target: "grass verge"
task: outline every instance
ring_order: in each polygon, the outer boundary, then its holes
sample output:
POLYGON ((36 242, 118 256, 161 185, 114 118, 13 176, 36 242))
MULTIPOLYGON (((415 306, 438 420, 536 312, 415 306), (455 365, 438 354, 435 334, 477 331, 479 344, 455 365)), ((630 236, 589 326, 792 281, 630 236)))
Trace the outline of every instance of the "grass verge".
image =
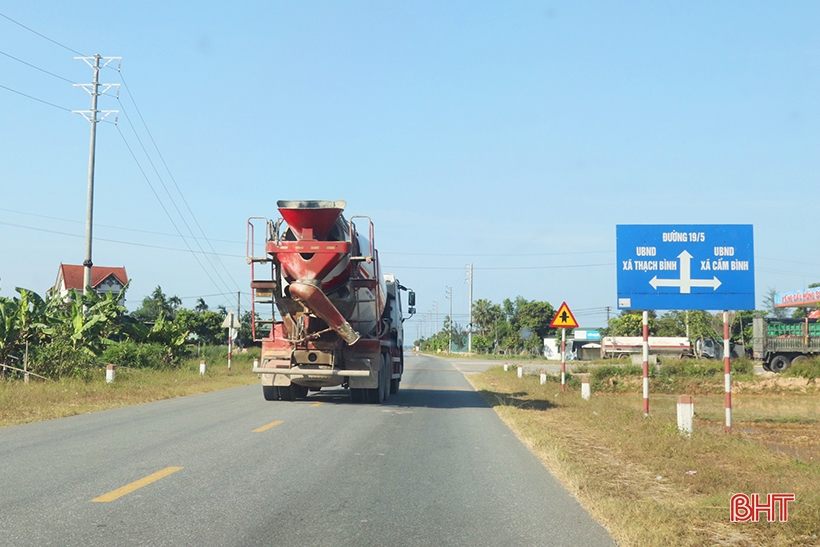
MULTIPOLYGON (((726 435, 721 427, 718 397, 697 398, 695 430, 690 439, 677 432, 675 395, 652 396, 649 418, 643 417, 641 393, 596 393, 586 402, 572 385, 564 394, 553 377, 543 386, 535 376, 519 378, 498 368, 468 378, 498 414, 595 518, 605 525, 620 545, 644 547, 722 545, 745 546, 770 545, 775 546, 820 545, 820 465, 813 459, 795 459, 740 431, 760 427, 770 396, 746 394, 734 417, 735 434, 726 435), (789 505, 789 522, 730 523, 729 500, 734 493, 794 493, 797 500, 789 505), (758 397, 767 399, 759 404, 749 402, 758 397), (751 410, 745 423, 744 408, 751 410)), ((779 395, 781 410, 775 419, 800 422, 802 428, 815 424, 817 405, 802 394, 793 395, 803 399, 791 406, 790 395, 779 395)))
POLYGON ((156 370, 117 367, 114 383, 108 384, 105 380, 105 368, 100 369, 90 381, 78 379, 64 379, 52 382, 31 381, 28 385, 19 380, 9 381, 0 381, 0 427, 64 417, 124 406, 242 386, 259 382, 256 376, 251 373, 253 357, 258 357, 259 351, 250 350, 247 354, 235 355, 232 359, 232 371, 227 371, 227 354, 224 350, 220 356, 209 356, 205 376, 199 374, 199 359, 189 359, 179 367, 156 370))

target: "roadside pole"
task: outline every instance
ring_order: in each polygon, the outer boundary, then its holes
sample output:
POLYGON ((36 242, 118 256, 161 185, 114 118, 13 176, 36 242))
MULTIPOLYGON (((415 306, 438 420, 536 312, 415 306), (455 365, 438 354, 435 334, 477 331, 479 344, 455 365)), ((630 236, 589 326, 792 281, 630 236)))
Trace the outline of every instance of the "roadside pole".
POLYGON ((566 331, 566 327, 561 328, 562 333, 561 348, 561 371, 561 387, 562 391, 565 391, 565 384, 566 362, 566 353, 565 349, 566 331))
MULTIPOLYGON (((755 310, 754 239, 753 226, 728 224, 721 225, 660 224, 656 225, 616 225, 617 298, 619 310, 755 310)), ((731 378, 728 312, 724 312, 725 393, 726 431, 731 431, 731 378)), ((643 366, 644 410, 648 416, 648 354, 647 311, 643 313, 644 344, 643 366)))
POLYGON ((228 371, 231 371, 231 364, 234 332, 239 329, 241 325, 236 318, 232 309, 225 318, 222 324, 222 328, 228 328, 228 371))
POLYGON ((725 386, 725 410, 726 422, 725 429, 726 433, 731 433, 732 422, 731 387, 730 339, 729 316, 729 311, 725 309, 723 313, 724 331, 724 364, 725 386))
POLYGON ((648 311, 644 310, 642 314, 643 334, 643 346, 642 350, 643 362, 643 403, 645 416, 649 416, 649 372, 648 361, 649 357, 648 346, 648 311))
POLYGON ((578 324, 565 301, 559 308, 550 324, 550 328, 556 329, 561 328, 561 388, 564 392, 566 388, 566 328, 578 328, 578 324))
POLYGON ((233 336, 233 326, 231 325, 228 329, 228 357, 227 355, 228 370, 230 373, 231 369, 232 344, 233 336))

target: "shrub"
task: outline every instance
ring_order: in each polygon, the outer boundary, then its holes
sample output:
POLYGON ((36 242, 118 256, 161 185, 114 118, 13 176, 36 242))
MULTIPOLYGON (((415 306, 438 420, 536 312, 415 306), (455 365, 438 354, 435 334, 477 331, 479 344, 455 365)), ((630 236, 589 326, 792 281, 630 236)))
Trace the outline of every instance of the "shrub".
POLYGON ((785 371, 784 375, 789 376, 806 378, 812 380, 820 377, 820 359, 816 358, 793 364, 790 368, 785 371))
POLYGON ((94 357, 82 348, 76 347, 68 340, 59 338, 35 348, 30 355, 29 366, 31 372, 53 379, 64 377, 72 377, 86 379, 92 379, 95 368, 94 357))
POLYGON ((592 379, 601 382, 613 377, 634 376, 642 376, 643 370, 641 366, 633 365, 616 366, 611 365, 596 368, 592 373, 592 379))
POLYGON ((145 368, 160 369, 169 367, 173 364, 171 352, 166 345, 155 343, 137 343, 131 340, 127 340, 122 342, 110 344, 103 352, 99 359, 103 364, 112 364, 134 368, 145 368))

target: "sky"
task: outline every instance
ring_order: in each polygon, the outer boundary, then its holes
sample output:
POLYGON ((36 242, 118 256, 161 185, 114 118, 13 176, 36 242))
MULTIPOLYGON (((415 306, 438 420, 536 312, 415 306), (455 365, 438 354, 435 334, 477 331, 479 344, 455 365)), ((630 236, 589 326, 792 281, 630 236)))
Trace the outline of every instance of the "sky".
POLYGON ((347 200, 346 215, 369 215, 384 269, 416 292, 418 315, 406 323, 410 336, 427 333, 451 311, 459 324, 468 323, 467 264, 473 263, 473 298, 545 300, 557 307, 565 300, 582 327, 602 327, 617 311, 616 226, 626 224, 753 224, 756 306, 770 289, 788 293, 820 280, 820 239, 816 238, 820 169, 820 4, 813 2, 646 2, 322 1, 193 3, 174 0, 106 3, 94 9, 75 1, 0 2, 0 296, 12 296, 17 286, 43 293, 55 282, 59 265, 83 262, 90 123, 72 110, 90 110, 90 94, 71 83, 91 83, 92 69, 77 56, 122 57, 101 71, 100 82, 121 84, 99 97, 99 110, 119 110, 97 125, 93 263, 102 266, 125 266, 131 281, 126 304, 132 310, 158 286, 192 308, 200 296, 211 306, 248 307, 250 271, 244 260, 247 217, 278 217, 277 199, 347 200))

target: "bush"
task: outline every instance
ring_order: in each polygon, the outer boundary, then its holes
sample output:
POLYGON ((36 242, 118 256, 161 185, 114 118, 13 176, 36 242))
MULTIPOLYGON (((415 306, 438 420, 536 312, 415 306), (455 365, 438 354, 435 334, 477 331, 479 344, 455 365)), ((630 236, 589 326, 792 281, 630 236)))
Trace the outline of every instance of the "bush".
MULTIPOLYGON (((592 379, 601 382, 613 377, 636 376, 640 377, 643 373, 642 366, 632 365, 617 366, 611 365, 596 368, 592 373, 592 379)), ((652 367, 650 367, 650 371, 652 371, 652 367)))
POLYGON ((209 364, 223 363, 227 361, 227 346, 223 345, 213 346, 211 345, 201 346, 201 352, 200 359, 204 360, 209 364))
POLYGON ((745 358, 741 358, 735 359, 731 361, 731 370, 733 374, 752 374, 754 371, 754 362, 744 357, 745 358))
POLYGON ((144 368, 161 369, 169 367, 173 364, 171 352, 165 345, 156 343, 137 343, 131 340, 111 344, 105 349, 99 359, 103 363, 135 368, 144 368))
POLYGON ((784 375, 789 376, 806 378, 812 380, 820 377, 820 359, 816 358, 793 364, 790 368, 785 371, 784 375))
MULTIPOLYGON (((699 378, 705 378, 722 377, 725 371, 723 360, 703 360, 681 359, 675 359, 673 360, 665 360, 660 366, 658 372, 658 376, 662 378, 680 377, 699 378)), ((753 371, 754 363, 745 358, 731 360, 731 370, 733 374, 751 374, 753 371)))
POLYGON ((33 373, 53 379, 64 377, 72 377, 84 379, 92 379, 95 367, 93 355, 81 348, 75 348, 70 341, 58 338, 51 342, 35 348, 30 354, 29 369, 33 373))

